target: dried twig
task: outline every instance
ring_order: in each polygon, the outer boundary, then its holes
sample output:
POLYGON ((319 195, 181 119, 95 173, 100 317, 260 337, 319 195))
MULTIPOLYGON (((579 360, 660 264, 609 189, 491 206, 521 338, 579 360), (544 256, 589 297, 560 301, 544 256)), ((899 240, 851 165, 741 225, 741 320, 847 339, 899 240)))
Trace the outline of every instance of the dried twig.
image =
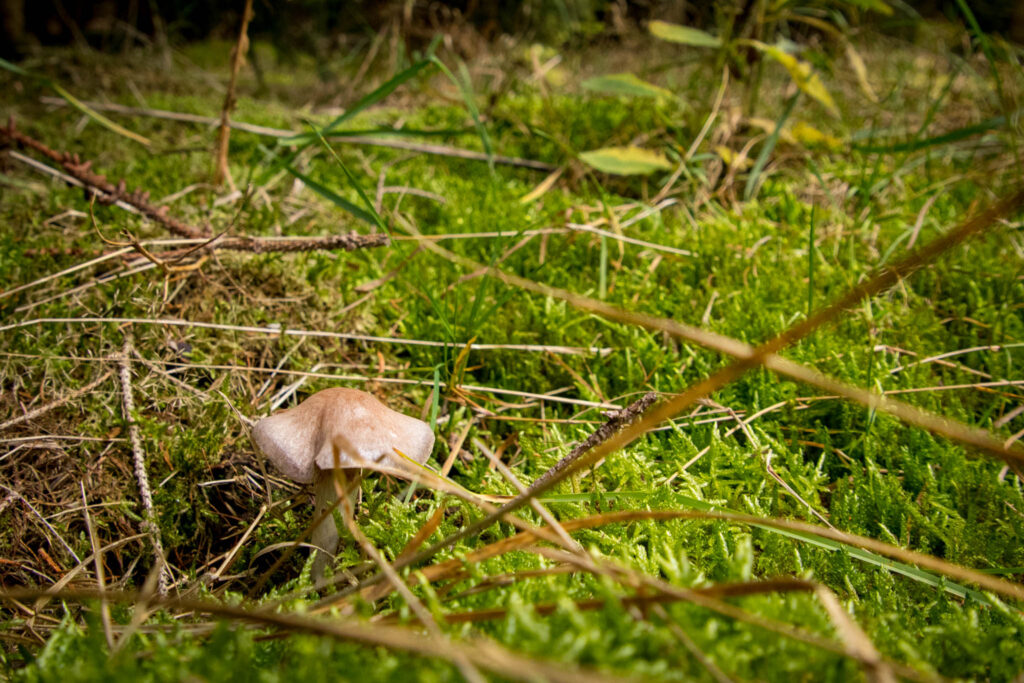
POLYGON ((73 549, 47 520, 21 493, 11 488, 0 482, 0 489, 4 489, 8 492, 9 496, 21 501, 53 536, 65 550, 71 558, 72 558, 81 565, 81 561, 73 549))
POLYGON ((156 565, 161 566, 158 582, 158 593, 162 596, 167 594, 169 578, 164 558, 164 553, 159 528, 156 523, 152 498, 138 426, 133 417, 134 405, 132 394, 130 366, 129 360, 132 352, 131 340, 126 337, 119 362, 119 373, 122 391, 122 402, 124 418, 128 426, 128 432, 133 454, 134 466, 143 507, 144 529, 150 535, 154 551, 156 565))
POLYGON ((81 388, 71 393, 45 405, 39 407, 24 414, 10 419, 0 424, 0 431, 21 423, 26 422, 76 399, 88 393, 107 380, 111 373, 109 371, 104 373, 99 377, 81 388))
POLYGON ((654 603, 651 610, 664 622, 669 629, 699 663, 704 666, 717 683, 733 683, 731 679, 703 652, 675 620, 669 614, 660 603, 654 603))
POLYGON ((128 192, 123 178, 116 187, 108 181, 105 176, 91 172, 91 161, 81 161, 77 154, 60 153, 48 147, 43 143, 20 132, 16 127, 12 116, 6 128, 0 128, 0 142, 15 143, 38 153, 63 167, 65 171, 88 187, 93 188, 101 193, 99 197, 101 203, 113 203, 117 201, 123 201, 133 206, 142 214, 154 221, 160 223, 179 236, 196 239, 210 236, 210 228, 198 229, 170 216, 166 207, 156 207, 148 202, 149 193, 138 190, 128 192))
POLYGON ((544 485, 570 466, 585 453, 612 436, 615 432, 631 423, 656 401, 658 396, 656 392, 649 392, 635 402, 620 410, 607 412, 608 421, 594 432, 585 440, 574 447, 572 451, 534 481, 529 489, 534 490, 544 485))
POLYGON ((229 119, 235 103, 235 90, 238 74, 249 46, 247 31, 249 23, 253 15, 252 0, 246 0, 237 42, 232 51, 231 55, 230 76, 226 95, 221 113, 216 156, 216 165, 214 177, 214 183, 219 186, 227 179, 230 187, 234 188, 234 184, 231 178, 228 166, 228 157, 230 130, 229 119))
MULTIPOLYGON (((589 556, 580 544, 570 537, 566 531, 550 511, 536 498, 531 498, 531 506, 541 517, 544 521, 558 536, 567 550, 589 559, 589 556)), ((521 494, 525 494, 527 489, 514 474, 508 466, 503 463, 498 455, 493 452, 481 441, 474 439, 474 443, 478 448, 513 486, 521 494)))
MULTIPOLYGON (((167 206, 156 206, 149 202, 149 193, 138 189, 129 192, 123 179, 115 187, 104 176, 91 172, 91 162, 82 160, 76 155, 58 152, 17 130, 12 117, 5 128, 0 128, 0 143, 17 144, 34 151, 60 165, 67 173, 62 179, 72 178, 104 204, 114 204, 133 211, 165 227, 172 233, 190 239, 205 240, 192 250, 207 252, 223 249, 261 253, 344 249, 348 251, 360 248, 389 245, 389 238, 384 234, 362 235, 354 233, 311 238, 276 240, 253 237, 234 237, 214 236, 209 226, 193 226, 171 215, 167 206)), ((33 167, 40 170, 38 162, 19 156, 18 160, 32 163, 33 167)), ((45 172, 53 174, 54 170, 47 167, 45 172)))
MULTIPOLYGON (((488 161, 488 155, 475 151, 441 145, 404 140, 398 140, 361 136, 350 136, 329 134, 325 136, 330 140, 345 144, 385 147, 429 154, 476 161, 488 161)), ((97 102, 85 102, 88 106, 99 111, 109 111, 130 116, 143 116, 213 126, 219 123, 218 119, 199 115, 162 110, 130 107, 122 105, 97 102)), ((297 131, 273 128, 235 121, 230 121, 229 126, 234 129, 259 135, 277 138, 288 138, 303 134, 297 131)), ((498 155, 492 155, 493 163, 550 172, 555 170, 556 166, 536 160, 498 155)), ((48 105, 59 106, 68 105, 62 98, 43 97, 39 100, 48 105)))
MULTIPOLYGON (((43 324, 57 323, 62 324, 89 324, 106 323, 211 329, 289 337, 314 337, 373 343, 443 348, 450 346, 449 342, 430 340, 352 334, 323 330, 310 330, 282 327, 276 324, 264 327, 232 325, 166 318, 161 319, 98 317, 80 317, 76 318, 42 318, 20 321, 0 326, 0 332, 43 324)), ((614 349, 607 347, 577 347, 553 345, 513 344, 473 344, 473 350, 501 350, 579 355, 597 354, 603 357, 609 355, 614 349)), ((619 409, 618 405, 585 401, 577 401, 555 396, 469 385, 462 385, 465 389, 512 395, 521 397, 582 405, 592 407, 619 409)), ((320 376, 315 374, 281 370, 281 372, 293 375, 320 376)), ((422 380, 407 380, 418 383, 422 380)), ((268 370, 257 368, 257 371, 268 370)))
POLYGON ((280 240, 255 237, 238 237, 224 238, 213 242, 209 245, 211 249, 223 249, 256 253, 284 253, 306 251, 343 249, 349 251, 361 248, 389 245, 390 241, 385 233, 367 234, 360 234, 353 232, 348 234, 331 235, 301 239, 280 240))
MULTIPOLYGON (((549 680, 555 683, 620 683, 626 679, 599 671, 570 668, 563 664, 519 655, 487 639, 478 639, 469 643, 455 640, 443 635, 437 638, 427 638, 406 628, 342 619, 318 619, 292 612, 281 612, 237 606, 206 600, 201 601, 176 598, 155 598, 149 601, 149 605, 170 610, 210 614, 225 619, 242 621, 279 629, 283 631, 315 634, 341 641, 407 652, 417 655, 455 661, 460 658, 509 679, 526 681, 549 680)), ((5 602, 51 596, 62 600, 91 601, 99 598, 97 591, 65 589, 54 595, 41 589, 8 589, 0 592, 0 599, 5 602)), ((110 591, 105 594, 107 600, 124 604, 139 603, 140 594, 110 591)))
POLYGON ((862 629, 845 610, 834 593, 824 585, 816 585, 814 592, 830 616, 841 638, 845 643, 849 651, 856 654, 856 658, 861 662, 867 680, 871 683, 895 683, 896 678, 891 668, 862 629))
MULTIPOLYGON (((335 476, 331 482, 341 503, 344 521, 349 531, 366 554, 373 559, 405 601, 432 638, 440 641, 444 636, 432 614, 411 591, 405 582, 361 530, 354 520, 354 507, 348 493, 348 484, 344 470, 338 466, 338 451, 335 447, 335 476)), ((452 660, 464 678, 471 683, 483 683, 484 679, 475 666, 461 652, 452 654, 452 660)), ((328 519, 326 523, 333 524, 334 519, 328 519)))
POLYGON ((100 548, 95 530, 88 508, 88 503, 83 482, 79 481, 79 485, 83 504, 83 513, 93 553, 97 588, 101 596, 100 612, 103 629, 108 648, 114 648, 114 642, 109 605, 103 596, 105 589, 105 575, 102 552, 100 548))

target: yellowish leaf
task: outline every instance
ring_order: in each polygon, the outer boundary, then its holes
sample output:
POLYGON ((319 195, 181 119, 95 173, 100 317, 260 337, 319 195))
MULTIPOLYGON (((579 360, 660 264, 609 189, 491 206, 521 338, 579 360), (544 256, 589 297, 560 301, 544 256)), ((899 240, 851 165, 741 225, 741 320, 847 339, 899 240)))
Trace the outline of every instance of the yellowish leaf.
POLYGON ((838 138, 829 134, 825 133, 805 122, 795 122, 790 130, 790 135, 794 140, 807 147, 824 147, 830 150, 837 150, 843 148, 843 142, 838 138))
POLYGON ((872 102, 878 103, 878 99, 868 79, 868 73, 865 63, 863 59, 850 42, 845 41, 845 50, 847 58, 856 77, 860 88, 864 95, 872 102))
POLYGON ((550 189, 562 174, 566 168, 562 167, 552 172, 531 191, 520 199, 520 203, 527 204, 536 200, 550 190, 550 189))
POLYGON ((757 41, 748 41, 751 45, 776 61, 786 69, 800 90, 820 103, 831 113, 838 116, 838 109, 831 95, 811 65, 776 47, 757 41))
MULTIPOLYGON (((776 128, 777 122, 769 119, 758 117, 751 117, 746 120, 749 125, 760 130, 769 135, 773 134, 776 128)), ((788 129, 784 128, 779 135, 779 140, 788 144, 797 144, 797 140, 792 135, 788 129)))
POLYGON ((620 175, 634 175, 647 174, 659 170, 667 170, 673 167, 663 154, 633 146, 627 147, 611 147, 580 153, 580 159, 595 169, 606 173, 620 175))
POLYGON ((752 165, 751 160, 744 155, 742 156, 737 155, 733 150, 723 145, 719 145, 715 149, 716 152, 727 166, 731 167, 736 166, 742 170, 749 169, 752 165))
POLYGON ((703 31, 689 27, 662 21, 656 20, 650 22, 648 26, 650 32, 657 37, 672 42, 693 46, 715 48, 721 47, 722 43, 720 39, 703 31))

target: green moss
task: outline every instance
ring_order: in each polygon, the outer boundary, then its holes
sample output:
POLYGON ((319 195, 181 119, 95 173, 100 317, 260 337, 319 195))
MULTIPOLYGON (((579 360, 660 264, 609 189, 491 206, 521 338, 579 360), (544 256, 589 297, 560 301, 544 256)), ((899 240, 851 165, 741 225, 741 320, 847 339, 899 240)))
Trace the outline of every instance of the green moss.
MULTIPOLYGON (((382 383, 372 389, 408 414, 416 414, 441 378, 439 442, 460 435, 471 405, 484 405, 497 416, 541 417, 541 411, 475 390, 460 394, 448 382, 624 404, 643 391, 678 392, 728 362, 716 354, 470 273, 406 239, 398 222, 389 248, 348 253, 217 254, 196 273, 164 273, 158 269, 102 283, 93 278, 116 264, 68 275, 0 300, 1 325, 36 317, 178 318, 230 326, 280 327, 443 342, 442 348, 151 325, 46 323, 1 332, 5 417, 34 402, 54 400, 110 368, 128 332, 140 354, 196 391, 187 391, 147 365, 132 365, 136 412, 166 552, 188 587, 216 568, 263 512, 217 587, 244 594, 312 521, 307 495, 265 480, 237 411, 255 418, 272 394, 307 372, 363 377, 400 377, 420 382, 400 389, 382 383), (473 350, 458 362, 468 342, 609 347, 607 356, 473 350)), ((583 231, 526 236, 524 231, 599 220, 606 209, 650 199, 668 177, 614 179, 571 170, 536 202, 520 202, 544 177, 532 170, 378 147, 339 143, 334 149, 372 198, 377 185, 425 190, 444 199, 385 193, 382 208, 428 235, 501 232, 499 237, 439 241, 457 254, 571 291, 599 297, 619 307, 674 319, 756 344, 778 333, 867 276, 902 256, 919 220, 918 245, 935 236, 1013 181, 1015 162, 1004 150, 1010 131, 996 130, 979 139, 903 153, 809 151, 782 141, 753 201, 737 203, 747 176, 730 177, 709 140, 687 161, 675 186, 677 204, 621 230, 633 238, 693 252, 686 257, 608 240, 583 231)), ((549 504, 562 520, 626 508, 677 509, 685 499, 757 515, 818 521, 807 505, 837 527, 1019 581, 1024 563, 1024 490, 1012 473, 945 440, 763 371, 750 372, 712 397, 743 417, 770 408, 741 432, 730 414, 711 410, 643 438, 557 489, 582 496, 549 504), (590 492, 631 492, 612 501, 590 492)), ((1021 380, 1015 357, 1024 341, 1019 226, 1013 222, 950 253, 786 351, 786 356, 854 385, 893 392, 910 403, 1010 437, 1021 430, 1021 418, 1000 421, 1021 402, 1017 385, 950 389, 993 379, 1021 380), (978 347, 943 363, 918 362, 940 353, 978 347)), ((849 555, 769 531, 718 521, 678 520, 604 525, 574 534, 590 551, 684 587, 795 575, 829 585, 885 656, 945 676, 1009 681, 1024 668, 1023 625, 1016 609, 965 599, 849 555)), ((45 645, 3 648, 4 674, 16 680, 339 680, 457 680, 457 671, 447 662, 302 635, 274 638, 238 623, 200 624, 159 615, 111 656, 96 618, 69 603, 45 645)), ((467 567, 470 577, 427 587, 408 571, 414 590, 437 612, 506 608, 501 620, 444 627, 454 637, 488 637, 519 653, 656 680, 712 680, 660 618, 643 618, 620 601, 628 590, 585 572, 544 574, 474 592, 484 577, 550 568, 552 561, 518 550, 467 567), (595 598, 600 609, 580 610, 574 602, 595 598)), ((498 153, 567 165, 584 149, 634 143, 665 150, 677 164, 705 122, 718 81, 699 63, 680 66, 674 52, 659 71, 680 102, 602 98, 568 85, 538 87, 531 74, 510 68, 508 89, 487 93, 487 128, 498 153)), ((3 477, 21 477, 28 468, 74 489, 58 502, 24 489, 79 556, 92 552, 81 516, 50 508, 81 505, 77 481, 87 481, 95 522, 105 543, 138 532, 141 517, 117 386, 114 382, 13 435, 70 434, 92 438, 51 453, 29 449, 0 458, 3 477)), ((144 117, 119 120, 155 142, 147 151, 67 110, 40 107, 41 88, 25 81, 0 113, 15 113, 25 131, 160 199, 209 179, 213 134, 205 128, 144 117)), ((183 220, 245 234, 321 235, 368 227, 274 169, 275 140, 234 131, 230 158, 236 183, 264 182, 245 204, 214 205, 227 192, 201 187, 167 204, 183 220)), ((11 164, 1 198, 0 266, 6 289, 75 265, 106 251, 87 218, 57 214, 88 209, 80 193, 11 164)), ((812 107, 797 110, 801 118, 849 142, 915 130, 934 104, 937 130, 955 128, 967 103, 974 121, 996 114, 983 73, 963 74, 946 102, 912 79, 925 48, 882 44, 869 54, 875 86, 889 97, 876 107, 829 78, 845 108, 836 121, 814 121, 812 107)), ((846 658, 685 603, 665 608, 696 646, 732 677, 771 680, 850 680, 860 669, 846 658)), ((543 422, 479 418, 451 475, 470 490, 513 493, 471 441, 506 445, 505 460, 522 481, 534 480, 604 420, 596 407, 547 403, 543 422)), ((434 143, 483 149, 464 108, 448 101, 445 81, 424 77, 350 123, 350 130, 402 125, 434 143)), ((438 496, 383 477, 365 479, 357 522, 388 559, 396 558, 438 507, 438 496)), ((236 118, 278 128, 303 128, 322 86, 320 75, 271 66, 264 98, 245 74, 236 118)), ((196 65, 222 70, 226 45, 205 43, 187 50, 193 66, 137 84, 149 106, 216 117, 222 95, 196 87, 196 65)), ((777 593, 734 599, 741 609, 835 640, 838 636, 822 606, 807 594, 777 593)), ((81 64, 57 52, 52 77, 74 76, 76 94, 137 105, 122 79, 124 65, 95 54, 81 64)), ((25 548, 48 547, 65 567, 75 563, 15 507, 0 508, 0 554, 29 563, 25 548)), ((163 230, 112 207, 95 206, 96 227, 108 239, 165 237, 163 230)), ((360 200, 331 156, 313 147, 295 163, 311 177, 352 202, 360 200)), ((305 549, 272 574, 257 602, 310 589, 305 549)), ((110 554, 111 570, 129 586, 141 586, 152 561, 148 546, 139 543, 110 554)), ((755 135, 727 102, 711 139, 737 150, 755 135)), ((752 116, 777 117, 788 76, 769 70, 752 116)), ((431 541, 455 533, 480 515, 467 504, 447 500, 448 510, 431 541)), ((439 554, 456 558, 515 532, 502 523, 439 554)), ((359 612, 393 612, 412 622, 405 600, 392 595, 359 612)), ((367 387, 363 381, 307 377, 297 396, 338 384, 367 387)), ((23 613, 0 612, 12 630, 23 626, 23 613)), ((584 55, 566 55, 567 64, 587 74, 584 55)), ((340 564, 363 561, 351 543, 340 564)), ((16 92, 9 73, 0 86, 16 92)))

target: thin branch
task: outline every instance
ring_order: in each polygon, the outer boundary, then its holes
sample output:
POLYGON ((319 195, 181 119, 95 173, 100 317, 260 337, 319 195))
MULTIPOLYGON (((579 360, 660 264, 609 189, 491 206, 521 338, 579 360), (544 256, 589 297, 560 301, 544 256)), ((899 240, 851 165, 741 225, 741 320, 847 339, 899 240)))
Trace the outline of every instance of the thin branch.
POLYGON ((100 548, 94 526, 89 512, 84 483, 80 481, 80 489, 83 506, 83 513, 93 553, 97 588, 101 596, 100 610, 101 620, 108 649, 112 649, 115 644, 112 629, 112 624, 109 605, 103 595, 105 591, 105 575, 102 552, 100 548))
POLYGON ((52 410, 72 401, 92 391, 110 377, 111 372, 107 371, 99 377, 81 388, 48 404, 39 407, 19 416, 11 418, 0 424, 0 431, 4 430, 18 424, 29 421, 52 410))
MULTIPOLYGON (((339 466, 338 459, 339 449, 335 446, 334 450, 335 466, 333 470, 332 484, 341 503, 344 523, 361 548, 381 569, 432 638, 439 640, 443 639, 443 635, 432 614, 412 592, 404 581, 363 532, 355 522, 353 504, 347 492, 348 486, 345 470, 339 466)), ((471 683, 483 683, 483 677, 473 664, 462 653, 454 652, 451 658, 465 679, 471 683)), ((334 519, 328 519, 327 523, 334 524, 334 519)))
POLYGON ((156 522, 152 497, 138 425, 134 418, 134 402, 132 394, 130 362, 132 347, 130 339, 126 337, 119 363, 119 373, 122 391, 122 403, 124 418, 127 425, 133 455, 134 467, 143 507, 144 528, 150 536, 153 547, 155 565, 161 567, 158 583, 158 593, 162 596, 167 594, 169 580, 159 527, 156 522))
POLYGON ((654 604, 652 610, 665 624, 674 635, 700 664, 705 667, 716 683, 733 683, 731 679, 703 652, 682 628, 668 613, 661 604, 654 604))
POLYGON ((865 671, 866 679, 872 683, 895 683, 896 679, 891 667, 882 657, 867 635, 845 610, 834 593, 824 585, 815 585, 816 595, 830 616, 841 638, 850 650, 856 652, 865 671))
POLYGON ((530 491, 546 487, 547 483, 557 477, 587 452, 608 439, 615 433, 635 420, 651 406, 657 399, 659 395, 655 392, 648 392, 638 400, 623 409, 607 413, 608 421, 582 442, 576 445, 569 453, 534 481, 530 488, 530 491))
MULTIPOLYGON (((509 679, 528 681, 549 680, 558 683, 623 683, 626 679, 598 671, 572 668, 548 660, 536 659, 517 654, 489 640, 478 639, 470 643, 459 642, 447 637, 427 638, 409 629, 348 619, 318 619, 299 614, 241 607, 204 600, 154 597, 148 600, 148 606, 205 614, 281 629, 285 631, 309 633, 372 647, 380 647, 451 661, 457 656, 509 679)), ((0 591, 0 600, 8 601, 45 597, 53 597, 65 600, 90 601, 100 598, 96 591, 66 589, 58 593, 40 589, 10 589, 0 591)), ((142 596, 136 593, 110 591, 104 595, 109 601, 124 604, 138 603, 142 596)))
MULTIPOLYGON (((592 559, 590 557, 579 543, 570 537, 568 533, 550 511, 540 500, 533 498, 530 505, 541 517, 544 521, 558 536, 567 550, 579 555, 586 560, 592 559)), ((474 439, 474 443, 496 468, 514 487, 521 494, 525 494, 527 489, 505 463, 481 441, 474 439)))
MULTIPOLYGON (((359 136, 332 135, 328 134, 327 138, 332 141, 348 144, 385 147, 442 156, 478 161, 488 161, 489 157, 484 153, 447 146, 401 140, 396 140, 359 136)), ((88 106, 100 111, 109 111, 131 116, 143 116, 213 126, 219 123, 218 118, 161 110, 128 107, 121 105, 95 102, 86 102, 88 106)), ((269 137, 286 138, 302 135, 304 131, 271 128, 242 122, 231 121, 229 125, 233 129, 269 137)), ((497 164, 514 166, 547 172, 555 170, 556 166, 544 162, 528 159, 498 155, 493 155, 490 159, 497 164)), ((57 106, 67 106, 61 98, 44 97, 40 99, 45 104, 57 106)))
MULTIPOLYGON (((349 251, 360 248, 387 246, 390 242, 387 235, 362 235, 355 233, 308 238, 277 239, 243 236, 213 236, 209 226, 197 227, 172 216, 166 206, 157 206, 150 203, 148 193, 138 189, 128 193, 124 179, 115 187, 103 176, 90 172, 91 162, 81 162, 78 155, 62 154, 17 130, 12 119, 6 128, 0 128, 0 142, 6 140, 32 150, 61 165, 67 173, 62 173, 48 166, 16 152, 9 152, 10 156, 43 172, 90 191, 102 204, 114 204, 121 208, 143 216, 165 227, 172 233, 188 239, 200 240, 192 250, 208 252, 220 249, 257 253, 290 252, 343 249, 349 251)), ((5 292, 1 296, 9 296, 11 292, 5 292)), ((94 261, 106 260, 107 256, 94 261)))
MULTIPOLYGON (((363 342, 444 348, 451 347, 451 342, 351 334, 320 330, 308 330, 270 325, 264 327, 232 325, 173 319, 77 317, 73 318, 42 318, 20 321, 0 326, 0 332, 43 324, 82 324, 109 323, 210 329, 282 336, 329 338, 363 342)), ((559 353, 573 355, 583 355, 594 354, 606 357, 613 349, 605 347, 576 347, 552 345, 508 344, 473 344, 473 350, 504 350, 559 353)), ((531 398, 543 398, 542 396, 523 392, 504 392, 531 398)), ((485 391, 497 391, 491 388, 463 385, 465 389, 485 391)), ((613 405, 586 402, 587 405, 606 408, 619 408, 613 405)), ((546 397, 557 401, 559 397, 546 397)))
POLYGON ((77 154, 61 153, 49 148, 43 143, 22 133, 16 127, 12 116, 6 128, 0 128, 0 142, 13 143, 32 150, 58 164, 69 174, 88 187, 98 191, 100 202, 109 204, 122 201, 132 206, 148 218, 163 225, 173 233, 186 238, 210 237, 209 227, 197 228, 170 216, 166 207, 156 207, 149 203, 147 192, 136 190, 129 192, 123 179, 115 186, 108 181, 105 176, 91 172, 91 162, 81 160, 77 154))

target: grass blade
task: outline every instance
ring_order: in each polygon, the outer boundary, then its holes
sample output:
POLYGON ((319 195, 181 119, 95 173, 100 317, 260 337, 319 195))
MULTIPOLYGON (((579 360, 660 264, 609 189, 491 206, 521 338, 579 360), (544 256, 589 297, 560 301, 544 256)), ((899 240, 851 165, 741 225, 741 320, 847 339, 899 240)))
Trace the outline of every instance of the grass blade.
POLYGON ((77 98, 58 84, 47 77, 32 73, 0 57, 0 67, 15 74, 33 79, 51 89, 59 95, 70 105, 105 128, 117 134, 135 141, 143 145, 150 146, 151 142, 148 138, 127 129, 114 122, 93 109, 77 98))
MULTIPOLYGON (((928 586, 941 589, 953 596, 962 599, 967 598, 981 605, 992 606, 992 601, 985 594, 913 565, 872 552, 854 544, 794 528, 769 524, 751 523, 758 528, 830 551, 840 551, 861 562, 887 570, 928 586)), ((602 503, 625 500, 637 501, 642 504, 650 499, 651 493, 640 491, 621 491, 573 494, 550 494, 539 497, 542 503, 581 503, 598 501, 602 503)), ((702 500, 674 492, 670 498, 677 504, 690 508, 690 511, 677 511, 677 516, 695 516, 699 512, 744 516, 740 512, 712 504, 702 500)), ((672 519, 673 512, 664 510, 640 511, 616 511, 624 519, 672 519)), ((591 528, 582 526, 583 521, 570 520, 562 523, 568 529, 591 528)), ((825 531, 826 527, 815 527, 825 531)), ((597 518, 583 518, 588 520, 597 518)))
POLYGON ((914 139, 909 141, 887 144, 876 144, 854 145, 856 151, 868 153, 888 153, 911 152, 935 146, 947 144, 969 138, 982 133, 1003 128, 1008 124, 1005 116, 996 116, 977 123, 955 129, 943 134, 923 139, 914 139))
POLYGON ((376 225, 379 218, 369 213, 312 178, 296 169, 290 164, 286 164, 283 168, 300 180, 312 190, 340 208, 352 214, 358 218, 372 225, 376 225))
POLYGON ((765 141, 751 171, 748 176, 744 191, 744 200, 749 201, 754 197, 760 176, 768 160, 776 145, 787 120, 794 108, 800 93, 796 92, 786 102, 782 113, 776 123, 775 129, 765 141))
POLYGON ((330 152, 334 159, 345 175, 349 183, 354 189, 366 207, 368 214, 372 219, 372 223, 378 227, 383 233, 390 233, 386 224, 375 207, 373 203, 365 192, 360 184, 335 151, 327 142, 324 138, 321 132, 314 128, 314 132, 324 147, 330 152))
MULTIPOLYGON (((400 86, 418 75, 433 63, 430 58, 419 61, 397 74, 370 93, 364 96, 348 109, 329 123, 323 130, 324 134, 335 132, 338 127, 364 110, 376 104, 386 98, 400 86)), ((297 145, 306 146, 316 141, 317 137, 313 134, 301 134, 290 137, 282 138, 278 141, 278 145, 287 146, 297 145)))
POLYGON ((432 55, 429 59, 434 64, 445 74, 458 89, 473 120, 485 152, 488 158, 488 164, 492 172, 494 171, 494 155, 492 143, 488 132, 483 123, 471 89, 471 80, 464 63, 460 64, 460 71, 461 79, 457 78, 440 59, 432 55))

